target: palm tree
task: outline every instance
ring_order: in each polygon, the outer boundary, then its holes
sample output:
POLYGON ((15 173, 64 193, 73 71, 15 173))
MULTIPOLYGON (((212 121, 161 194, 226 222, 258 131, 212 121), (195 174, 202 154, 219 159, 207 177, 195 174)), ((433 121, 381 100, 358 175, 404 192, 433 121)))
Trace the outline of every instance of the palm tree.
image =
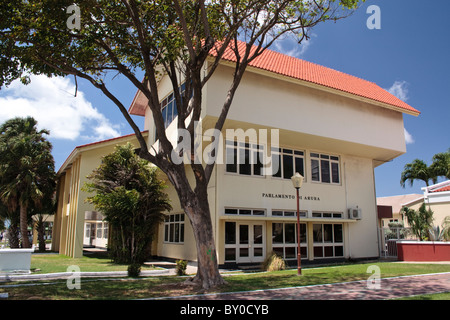
POLYGON ((427 210, 424 202, 417 212, 416 211, 407 207, 403 207, 401 211, 407 217, 408 223, 411 227, 411 231, 418 237, 420 241, 423 241, 430 236, 430 229, 432 228, 433 218, 433 211, 427 210))
POLYGON ((87 198, 88 202, 92 203, 97 210, 103 213, 110 226, 111 234, 108 244, 112 260, 117 263, 142 263, 146 257, 148 248, 159 224, 164 221, 164 212, 171 210, 170 200, 164 191, 165 185, 157 176, 157 169, 150 167, 148 162, 139 158, 135 153, 130 143, 124 146, 117 146, 114 152, 104 157, 101 165, 88 176, 89 181, 82 189, 95 195, 87 198))
POLYGON ((445 177, 450 180, 450 149, 447 150, 449 151, 436 154, 433 157, 433 162, 431 166, 430 167, 438 177, 445 177))
POLYGON ((20 231, 22 238, 23 247, 28 248, 30 244, 28 237, 28 209, 31 204, 37 207, 41 207, 43 198, 54 186, 55 177, 53 156, 51 155, 52 145, 44 136, 50 133, 46 130, 38 131, 36 127, 37 121, 31 117, 24 118, 16 118, 6 121, 0 128, 0 152, 2 156, 0 160, 0 199, 9 209, 12 213, 19 207, 20 225, 20 231))
POLYGON ((450 216, 446 216, 442 224, 442 231, 443 237, 446 241, 450 240, 450 216))
POLYGON ((434 183, 438 182, 437 181, 437 176, 433 169, 427 165, 423 160, 416 159, 411 163, 405 164, 404 170, 401 175, 401 179, 400 184, 404 188, 407 180, 408 182, 408 179, 412 187, 415 180, 423 180, 428 188, 430 180, 434 183))

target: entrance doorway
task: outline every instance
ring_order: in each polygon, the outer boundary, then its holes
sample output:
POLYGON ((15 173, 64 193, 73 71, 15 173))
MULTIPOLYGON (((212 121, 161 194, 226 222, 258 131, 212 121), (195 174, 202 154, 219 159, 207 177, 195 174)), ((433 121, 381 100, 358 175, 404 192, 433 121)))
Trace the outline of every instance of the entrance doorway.
POLYGON ((264 223, 258 222, 226 222, 225 227, 226 238, 225 241, 225 253, 227 261, 234 261, 237 263, 258 263, 263 262, 265 255, 265 227, 264 223))

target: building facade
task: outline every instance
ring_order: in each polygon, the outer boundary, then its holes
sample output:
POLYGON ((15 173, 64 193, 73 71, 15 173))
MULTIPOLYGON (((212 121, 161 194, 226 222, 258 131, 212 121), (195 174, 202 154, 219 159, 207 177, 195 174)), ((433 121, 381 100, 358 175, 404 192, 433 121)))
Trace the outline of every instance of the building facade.
POLYGON ((87 180, 87 176, 93 172, 101 163, 102 157, 114 151, 115 146, 130 143, 137 147, 138 143, 135 134, 79 146, 75 148, 57 172, 58 182, 57 192, 58 202, 57 211, 54 218, 52 241, 52 250, 71 257, 78 258, 83 256, 83 246, 92 246, 106 248, 109 232, 108 223, 103 221, 103 217, 100 212, 96 212, 92 204, 85 202, 89 194, 83 191, 83 185, 87 180))
MULTIPOLYGON (((300 193, 301 228, 300 233, 302 259, 311 260, 378 257, 379 253, 374 168, 406 152, 403 121, 403 114, 418 116, 419 112, 372 83, 329 69, 271 51, 267 51, 248 68, 237 92, 223 130, 223 143, 221 149, 224 161, 216 165, 208 189, 209 204, 213 222, 219 264, 261 263, 272 251, 289 260, 295 260, 297 250, 296 217, 296 194, 290 179, 297 171, 306 178, 300 193), (279 170, 269 175, 263 174, 256 155, 263 153, 279 160, 279 170), (275 149, 270 138, 274 129, 278 135, 278 144, 275 149), (242 133, 229 138, 226 132, 242 133), (267 130, 267 141, 260 134, 267 130)), ((156 251, 158 256, 179 259, 196 260, 196 250, 192 229, 179 204, 174 189, 168 189, 173 209, 159 231, 156 251)), ((202 127, 203 136, 207 136, 219 115, 233 71, 232 62, 225 59, 205 87, 203 94, 202 127)), ((176 122, 169 122, 176 117, 170 81, 163 76, 159 83, 159 94, 162 99, 161 107, 166 114, 168 136, 175 143, 177 137, 176 122)), ((129 110, 131 114, 145 116, 146 129, 149 133, 149 145, 158 148, 152 116, 144 98, 138 92, 129 110)))
MULTIPOLYGON (((297 255, 297 237, 300 237, 302 259, 310 261, 351 258, 359 259, 379 256, 379 240, 374 168, 401 155, 406 152, 403 119, 404 114, 418 116, 419 112, 373 83, 333 70, 267 50, 249 66, 237 92, 223 129, 221 147, 222 161, 217 161, 208 189, 208 198, 213 225, 219 265, 260 263, 273 251, 288 260, 295 260, 297 255), (289 180, 297 171, 306 178, 300 191, 300 236, 296 230, 296 191, 289 180), (274 170, 268 174, 267 164, 260 161, 260 155, 266 156, 274 170)), ((89 157, 81 149, 74 151, 60 170, 60 201, 56 222, 59 227, 57 250, 68 255, 79 254, 84 240, 91 237, 92 231, 84 229, 85 219, 93 209, 83 202, 86 196, 79 188, 90 169, 82 163, 89 157)), ((153 254, 163 258, 196 260, 197 254, 192 228, 180 205, 174 189, 169 186, 167 190, 173 209, 158 230, 157 241, 153 242, 153 254)), ((233 58, 225 55, 217 70, 204 87, 201 121, 201 135, 204 142, 202 152, 207 148, 211 132, 218 117, 232 79, 233 58)), ((169 78, 162 76, 158 84, 159 93, 168 136, 174 144, 177 140, 176 109, 169 78)), ((129 109, 131 114, 145 117, 145 130, 148 134, 148 144, 157 150, 158 146, 151 112, 143 95, 138 91, 129 109)), ((92 147, 96 148, 89 163, 99 163, 106 151, 100 144, 92 147)), ((99 221, 88 221, 90 228, 99 221)))

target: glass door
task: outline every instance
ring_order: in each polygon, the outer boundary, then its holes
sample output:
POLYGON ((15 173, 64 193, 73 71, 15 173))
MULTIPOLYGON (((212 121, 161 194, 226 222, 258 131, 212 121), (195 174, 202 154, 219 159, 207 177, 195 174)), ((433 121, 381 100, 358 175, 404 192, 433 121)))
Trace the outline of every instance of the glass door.
POLYGON ((262 262, 264 259, 265 248, 264 233, 264 225, 261 223, 238 223, 237 234, 237 255, 236 259, 238 263, 247 263, 262 262))

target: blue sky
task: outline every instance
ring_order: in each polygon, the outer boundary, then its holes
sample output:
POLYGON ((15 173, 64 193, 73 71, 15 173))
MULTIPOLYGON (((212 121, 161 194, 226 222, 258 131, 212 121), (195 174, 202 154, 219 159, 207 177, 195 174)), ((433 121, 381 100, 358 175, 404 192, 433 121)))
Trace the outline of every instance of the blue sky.
MULTIPOLYGON (((410 136, 406 154, 375 169, 377 197, 420 192, 425 183, 418 181, 411 187, 401 188, 399 182, 401 173, 405 164, 419 157, 430 165, 433 154, 447 150, 450 146, 448 127, 450 120, 450 108, 448 96, 450 89, 450 21, 447 16, 450 9, 450 0, 436 0, 430 5, 418 0, 368 0, 355 14, 341 21, 322 24, 312 30, 311 39, 299 47, 288 41, 281 43, 272 49, 341 71, 376 83, 383 88, 391 91, 422 113, 419 117, 404 115, 405 127, 410 136), (381 29, 370 30, 365 23, 372 15, 365 10, 371 5, 378 5, 381 15, 381 29)), ((51 130, 50 139, 54 148, 53 153, 57 170, 76 146, 133 132, 115 105, 89 84, 79 80, 77 97, 74 97, 75 87, 73 78, 59 79, 48 79, 34 77, 31 85, 26 87, 18 83, 0 91, 0 123, 13 116, 33 115, 39 122, 40 126, 51 130)), ((112 88, 125 106, 129 106, 137 90, 119 75, 111 82, 112 88)), ((134 117, 138 124, 143 129, 143 117, 134 117)))

